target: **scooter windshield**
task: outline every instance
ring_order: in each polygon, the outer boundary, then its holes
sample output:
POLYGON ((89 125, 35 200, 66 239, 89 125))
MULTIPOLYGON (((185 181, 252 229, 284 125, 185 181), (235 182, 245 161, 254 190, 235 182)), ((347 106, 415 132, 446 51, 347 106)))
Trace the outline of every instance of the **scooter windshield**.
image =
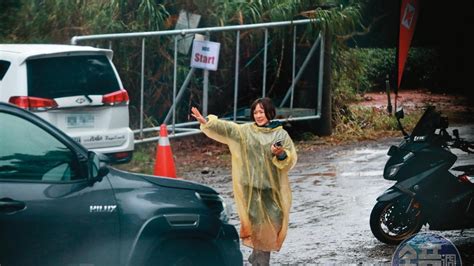
POLYGON ((440 113, 435 110, 435 107, 431 106, 429 106, 424 113, 416 125, 411 135, 412 140, 415 136, 428 136, 434 134, 436 130, 440 127, 441 117, 440 113))

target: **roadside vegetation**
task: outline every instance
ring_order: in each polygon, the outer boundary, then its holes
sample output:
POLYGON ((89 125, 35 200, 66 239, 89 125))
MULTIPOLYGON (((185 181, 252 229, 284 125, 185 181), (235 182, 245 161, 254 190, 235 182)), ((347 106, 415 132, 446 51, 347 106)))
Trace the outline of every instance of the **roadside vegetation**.
MULTIPOLYGON (((52 0, 37 1, 23 0, 0 0, 0 43, 69 43, 72 36, 81 35, 124 32, 169 30, 174 29, 180 10, 202 15, 199 27, 234 25, 310 18, 315 22, 305 28, 298 42, 299 49, 307 50, 321 30, 331 37, 331 74, 333 135, 326 137, 319 137, 308 132, 295 132, 296 139, 304 141, 298 144, 303 149, 316 144, 331 145, 377 138, 383 136, 398 134, 395 119, 383 110, 375 108, 358 106, 357 102, 362 100, 366 92, 385 91, 387 76, 393 88, 395 61, 395 48, 361 48, 350 42, 354 37, 366 34, 385 14, 376 9, 381 4, 373 0, 352 1, 348 0, 319 1, 287 0, 235 1, 231 0, 160 0, 100 0, 92 1, 80 0, 74 1, 52 0)), ((173 47, 171 38, 161 38, 147 41, 145 93, 145 126, 156 126, 160 124, 171 104, 172 87, 173 47)), ((131 124, 134 129, 138 127, 140 84, 140 62, 141 40, 85 44, 106 47, 111 43, 114 51, 114 60, 130 96, 131 124)), ((255 35, 242 32, 242 71, 239 83, 243 89, 239 92, 239 106, 245 106, 260 94, 261 72, 263 32, 255 35)), ((269 96, 281 95, 289 86, 287 73, 291 73, 289 58, 291 33, 286 30, 273 30, 271 35, 267 78, 270 82, 268 92, 269 96)), ((436 77, 439 72, 436 51, 428 48, 410 49, 404 80, 404 86, 413 88, 424 87, 437 88, 436 77)), ((234 61, 223 60, 216 75, 212 75, 210 93, 216 96, 210 103, 210 109, 223 113, 228 112, 226 108, 232 105, 234 61)), ((190 89, 178 109, 178 116, 187 119, 190 106, 201 103, 202 80, 198 75, 189 85, 190 89)), ((154 143, 137 146, 133 162, 128 166, 150 174, 150 164, 154 159, 154 143)), ((221 42, 221 57, 232 56, 235 46, 233 37, 223 32, 219 38, 221 42)), ((188 71, 188 55, 179 55, 178 84, 182 83, 188 71)), ((414 125, 417 116, 410 116, 410 121, 404 121, 408 128, 414 125)), ((194 148, 173 140, 185 150, 194 148)), ((221 156, 228 156, 223 151, 221 156)))
MULTIPOLYGON (((333 88, 334 92, 333 103, 334 134, 330 138, 337 142, 345 140, 349 141, 353 140, 376 139, 377 137, 398 132, 395 118, 387 113, 386 108, 382 109, 368 106, 359 106, 357 103, 365 100, 363 95, 372 92, 386 93, 387 82, 389 82, 392 104, 395 96, 393 92, 394 81, 393 70, 396 66, 395 57, 395 48, 348 48, 336 54, 339 63, 335 64, 333 75, 334 79, 333 88)), ((409 53, 404 80, 413 88, 429 88, 435 92, 439 90, 436 77, 440 72, 438 59, 435 50, 427 48, 412 48, 409 53)), ((412 110, 413 114, 404 119, 404 123, 409 128, 413 127, 421 114, 423 110, 412 110)))
MULTIPOLYGON (((73 1, 51 0, 41 1, 17 0, 7 0, 0 3, 0 16, 3 25, 0 29, 0 43, 69 43, 72 36, 81 35, 124 32, 153 31, 174 29, 180 10, 202 15, 199 27, 234 25, 308 18, 313 19, 314 23, 306 27, 298 42, 298 49, 305 50, 316 38, 321 30, 333 39, 331 58, 332 72, 330 76, 333 94, 333 125, 337 128, 345 113, 341 111, 349 104, 360 99, 365 92, 385 89, 386 76, 395 69, 395 48, 361 48, 347 43, 356 36, 367 34, 385 13, 376 8, 380 5, 371 0, 348 1, 344 0, 332 1, 272 0, 250 1, 208 0, 197 1, 183 0, 174 1, 168 0, 121 0, 73 1)), ((160 38, 147 41, 145 93, 145 126, 156 126, 160 124, 171 104, 172 86, 173 48, 172 39, 160 38)), ((130 96, 131 126, 137 129, 140 97, 140 62, 141 40, 100 43, 84 43, 85 45, 112 46, 114 50, 114 60, 130 96)), ((246 106, 260 94, 262 49, 263 32, 256 34, 242 33, 242 72, 240 76, 239 106, 246 106)), ((274 99, 289 87, 288 76, 291 72, 289 58, 291 33, 284 29, 271 32, 267 80, 271 81, 267 94, 274 99)), ((221 113, 230 112, 226 109, 233 105, 233 76, 234 62, 223 60, 216 75, 211 75, 211 93, 216 100, 210 99, 210 111, 221 113)), ((436 75, 436 52, 428 49, 411 49, 406 69, 411 77, 405 77, 413 88, 423 86, 436 75)), ((178 108, 178 119, 187 119, 190 105, 199 105, 201 101, 202 78, 198 75, 191 82, 189 92, 178 108)), ((221 58, 232 57, 235 48, 234 39, 227 33, 217 37, 222 43, 221 58)), ((188 55, 178 57, 178 85, 183 81, 188 71, 188 55)))

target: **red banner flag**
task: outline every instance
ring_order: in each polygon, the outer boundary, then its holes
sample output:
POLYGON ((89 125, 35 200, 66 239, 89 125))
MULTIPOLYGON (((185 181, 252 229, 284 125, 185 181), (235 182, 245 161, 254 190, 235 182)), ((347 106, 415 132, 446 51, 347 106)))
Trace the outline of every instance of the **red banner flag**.
POLYGON ((418 0, 402 0, 401 8, 400 13, 399 38, 398 52, 397 55, 398 67, 397 88, 399 88, 401 81, 406 60, 413 35, 419 11, 419 7, 418 0))

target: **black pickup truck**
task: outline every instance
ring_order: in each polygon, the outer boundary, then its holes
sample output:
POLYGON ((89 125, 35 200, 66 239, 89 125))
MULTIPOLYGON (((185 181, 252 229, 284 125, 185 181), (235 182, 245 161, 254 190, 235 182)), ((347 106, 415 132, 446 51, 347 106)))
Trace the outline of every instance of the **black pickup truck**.
POLYGON ((242 265, 242 258, 237 231, 233 225, 228 224, 224 202, 217 192, 206 186, 181 180, 136 174, 113 169, 102 162, 99 154, 89 151, 46 121, 24 110, 9 104, 0 103, 0 265, 213 265, 242 265))

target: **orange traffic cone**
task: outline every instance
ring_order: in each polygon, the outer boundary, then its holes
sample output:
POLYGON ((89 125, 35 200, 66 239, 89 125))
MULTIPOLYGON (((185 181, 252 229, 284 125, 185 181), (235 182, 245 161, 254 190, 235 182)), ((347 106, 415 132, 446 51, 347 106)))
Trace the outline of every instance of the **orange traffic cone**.
POLYGON ((175 165, 169 140, 167 132, 167 128, 165 124, 160 125, 160 135, 159 142, 157 146, 156 157, 154 169, 154 175, 158 176, 176 178, 176 172, 175 165))

